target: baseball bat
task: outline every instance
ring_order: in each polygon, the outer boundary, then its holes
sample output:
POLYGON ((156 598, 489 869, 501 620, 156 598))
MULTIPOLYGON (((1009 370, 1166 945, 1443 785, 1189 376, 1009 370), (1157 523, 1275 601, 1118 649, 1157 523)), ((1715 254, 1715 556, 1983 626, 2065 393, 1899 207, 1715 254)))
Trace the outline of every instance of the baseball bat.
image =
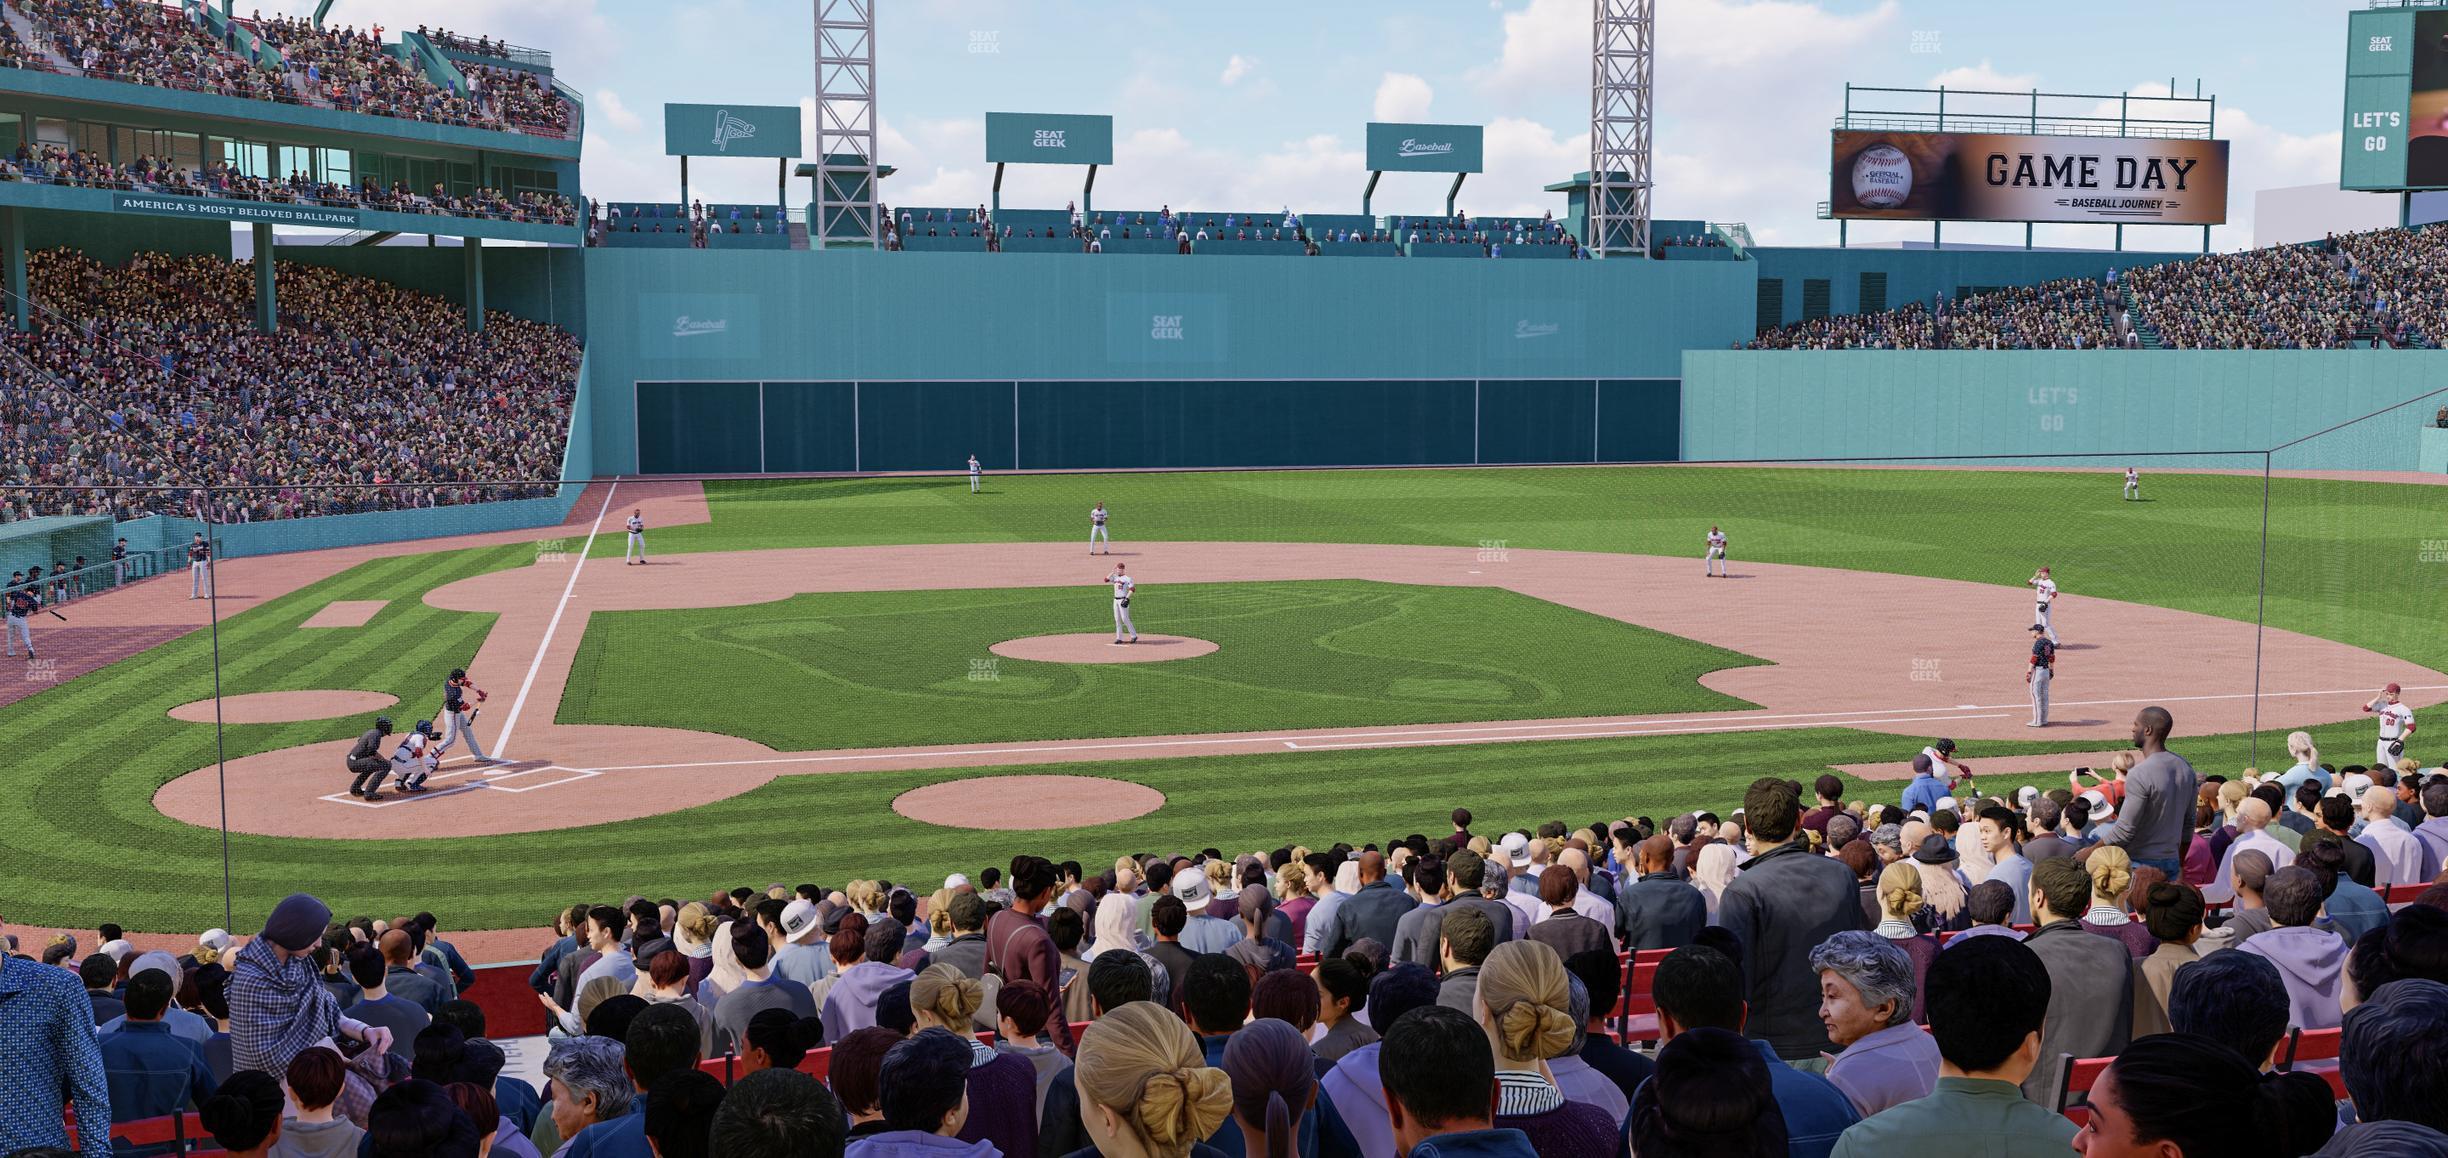
POLYGON ((56 611, 45 609, 47 613, 63 622, 67 622, 67 618, 56 611))

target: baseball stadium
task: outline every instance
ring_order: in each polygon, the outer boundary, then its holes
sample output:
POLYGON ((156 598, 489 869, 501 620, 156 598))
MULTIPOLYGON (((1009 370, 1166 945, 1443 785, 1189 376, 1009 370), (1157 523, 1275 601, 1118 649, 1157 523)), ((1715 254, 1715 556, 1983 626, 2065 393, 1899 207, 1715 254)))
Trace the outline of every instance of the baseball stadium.
MULTIPOLYGON (((1588 67, 1586 146, 1525 183, 1518 121, 1427 122, 1427 100, 1308 104, 1272 132, 1332 141, 1334 201, 1278 165, 1209 181, 1106 56, 996 33, 988 4, 824 0, 772 15, 798 72, 694 79, 654 116, 574 78, 648 88, 576 55, 417 22, 506 6, 0 0, 0 560, 9 648, 0 676, 0 1073, 0 1153, 325 1153, 274 1140, 358 1137, 374 1152, 547 1154, 1936 1154, 1994 1127, 2000 1153, 2448 1154, 2448 748, 2448 394, 2448 4, 2385 0, 2322 14, 2311 90, 2346 94, 2320 210, 2279 236, 2256 126, 2200 82, 2072 94, 1909 68, 1748 115, 1826 124, 1825 185, 1785 190, 1794 224, 1732 221, 1677 152, 1676 0, 1511 0, 1435 18, 1588 67), (962 147, 963 185, 884 120, 898 89, 962 147), (951 85, 933 55, 1009 48, 1053 69, 951 85)), ((1213 36, 1225 102, 1267 100, 1259 36, 1148 11, 1157 39, 1213 36)), ((1720 17, 1896 22, 1898 5, 1707 0, 1720 17)), ((653 40, 657 18, 603 2, 572 40, 653 40)), ((1415 33, 1378 5, 1351 57, 1364 72, 1415 33)))

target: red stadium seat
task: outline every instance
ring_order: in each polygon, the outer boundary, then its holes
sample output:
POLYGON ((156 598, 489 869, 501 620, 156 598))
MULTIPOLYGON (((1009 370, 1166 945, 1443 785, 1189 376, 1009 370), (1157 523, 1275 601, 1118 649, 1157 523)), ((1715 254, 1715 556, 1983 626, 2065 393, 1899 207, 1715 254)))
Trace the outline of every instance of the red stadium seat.
POLYGON ((2430 887, 2430 882, 2412 883, 2387 886, 2384 891, 2384 901, 2391 906, 2396 906, 2411 903, 2424 891, 2430 887))
POLYGON ((1669 950, 1651 950, 1629 955, 1623 989, 1612 1016, 1618 1041, 1625 1043, 1653 1041, 1660 1036, 1656 1007, 1652 994, 1657 969, 1669 950))
MULTIPOLYGON (((118 1124, 111 1128, 110 1135, 114 1142, 131 1146, 147 1146, 168 1143, 176 1148, 166 1153, 199 1154, 205 1152, 189 1148, 210 1144, 210 1135, 202 1126, 199 1113, 167 1115, 118 1124)), ((73 1115, 69 1116, 70 1137, 75 1137, 73 1115)))
POLYGON ((2288 1045, 2277 1068, 2283 1071, 2308 1073, 2321 1078, 2330 1086, 2335 1096, 2342 1099, 2347 1097, 2338 1061, 2342 1040, 2342 1028, 2331 1028, 2318 1030, 2291 1030, 2288 1045))
POLYGON ((2088 1093, 2115 1058, 2107 1057, 2075 1059, 2070 1055, 2060 1055, 2061 1069, 2059 1089, 2054 1100, 2054 1106, 2057 1112, 2080 1124, 2087 1120, 2087 1107, 2071 1103, 2075 1097, 2088 1093))

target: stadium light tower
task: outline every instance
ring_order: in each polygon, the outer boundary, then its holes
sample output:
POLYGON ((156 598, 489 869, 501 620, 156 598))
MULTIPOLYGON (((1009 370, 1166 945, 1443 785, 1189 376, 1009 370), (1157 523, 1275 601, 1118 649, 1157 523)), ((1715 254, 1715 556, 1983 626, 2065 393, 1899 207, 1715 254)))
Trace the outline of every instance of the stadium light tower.
POLYGON ((1651 224, 1652 68, 1655 0, 1593 0, 1593 26, 1590 142, 1592 194, 1588 243, 1599 257, 1620 254, 1648 256, 1651 224))
POLYGON ((879 128, 875 77, 876 0, 816 0, 817 29, 816 88, 817 168, 817 220, 811 223, 811 245, 821 249, 831 242, 879 245, 882 239, 877 144, 879 128))

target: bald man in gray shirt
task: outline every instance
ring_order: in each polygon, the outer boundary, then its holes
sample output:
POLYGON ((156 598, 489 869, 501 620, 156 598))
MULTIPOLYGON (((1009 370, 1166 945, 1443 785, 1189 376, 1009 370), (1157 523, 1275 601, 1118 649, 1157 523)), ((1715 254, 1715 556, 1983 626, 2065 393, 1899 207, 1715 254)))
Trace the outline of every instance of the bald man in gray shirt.
POLYGON ((2185 759, 2165 749, 2165 743, 2172 730, 2172 716, 2163 708, 2152 706, 2138 712, 2133 725, 2133 744, 2145 755, 2126 776, 2126 796, 2115 821, 2093 833, 2096 843, 2123 847, 2134 864, 2158 867, 2172 879, 2181 879, 2182 858, 2193 834, 2193 816, 2200 782, 2198 774, 2185 759))

